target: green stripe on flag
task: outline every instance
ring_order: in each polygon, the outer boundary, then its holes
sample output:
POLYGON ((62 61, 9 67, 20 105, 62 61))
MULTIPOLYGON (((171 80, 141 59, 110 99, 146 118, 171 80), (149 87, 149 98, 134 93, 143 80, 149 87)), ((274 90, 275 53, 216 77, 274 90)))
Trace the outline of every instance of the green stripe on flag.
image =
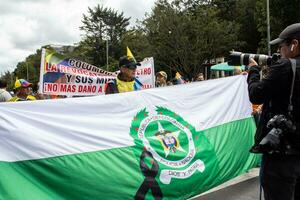
MULTIPOLYGON (((132 199, 143 182, 145 178, 142 173, 140 167, 140 157, 142 150, 140 146, 132 146, 101 151, 56 157, 37 160, 33 160, 14 162, 0 162, 0 199, 41 200, 55 199, 82 200, 109 199, 132 199)), ((232 122, 195 133, 193 136, 197 153, 195 159, 201 159, 205 165, 205 169, 203 172, 195 171, 190 177, 183 179, 172 178, 170 184, 165 184, 161 182, 159 177, 161 170, 155 178, 159 185, 165 198, 162 199, 185 199, 197 195, 238 175, 257 165, 259 161, 260 157, 249 153, 248 151, 252 143, 255 130, 255 125, 252 118, 248 118, 232 122)), ((149 190, 145 199, 153 199, 151 192, 149 190)), ((160 170, 168 167, 160 163, 160 170)))
POLYGON ((248 153, 250 149, 253 144, 253 138, 256 130, 256 126, 254 121, 252 117, 244 119, 235 121, 227 123, 224 125, 217 126, 204 131, 207 138, 214 147, 215 152, 218 159, 219 166, 222 168, 218 174, 218 178, 224 182, 243 173, 252 168, 257 166, 260 161, 260 155, 248 153))
POLYGON ((94 152, 50 158, 38 160, 16 162, 14 163, 0 163, 0 175, 1 179, 0 190, 0 199, 41 200, 58 200, 62 199, 77 200, 114 199, 132 199, 141 182, 143 177, 139 172, 139 166, 135 157, 132 152, 131 147, 94 152))

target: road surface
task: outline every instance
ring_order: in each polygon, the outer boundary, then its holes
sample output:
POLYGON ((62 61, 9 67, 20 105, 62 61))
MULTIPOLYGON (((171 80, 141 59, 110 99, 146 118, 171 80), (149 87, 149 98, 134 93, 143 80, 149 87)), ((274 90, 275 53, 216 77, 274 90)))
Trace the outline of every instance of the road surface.
POLYGON ((219 186, 218 187, 211 190, 196 197, 189 199, 192 200, 259 200, 259 179, 258 175, 260 169, 256 168, 247 173, 240 176, 219 186))

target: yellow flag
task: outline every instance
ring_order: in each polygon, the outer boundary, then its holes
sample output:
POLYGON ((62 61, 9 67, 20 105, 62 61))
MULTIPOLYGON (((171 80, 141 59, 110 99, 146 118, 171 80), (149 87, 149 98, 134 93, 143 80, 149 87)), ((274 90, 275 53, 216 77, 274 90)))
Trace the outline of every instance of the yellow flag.
POLYGON ((136 61, 131 51, 127 45, 127 57, 130 58, 132 58, 136 63, 136 61))
POLYGON ((176 72, 175 78, 177 79, 181 78, 181 76, 179 72, 176 72))
POLYGON ((180 73, 178 72, 176 72, 175 79, 177 79, 177 84, 185 84, 186 82, 182 77, 180 73))

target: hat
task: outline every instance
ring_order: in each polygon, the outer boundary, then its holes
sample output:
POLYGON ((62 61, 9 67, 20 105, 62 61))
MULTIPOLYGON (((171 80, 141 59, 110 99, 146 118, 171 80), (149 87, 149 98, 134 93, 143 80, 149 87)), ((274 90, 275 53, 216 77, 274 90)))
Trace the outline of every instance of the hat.
POLYGON ((31 87, 32 85, 32 83, 30 83, 24 79, 17 79, 15 82, 14 90, 15 89, 17 89, 21 87, 24 88, 31 87))
POLYGON ((300 37, 300 23, 296 23, 294 24, 293 24, 287 27, 282 31, 277 39, 271 41, 270 44, 271 45, 278 44, 282 42, 287 39, 294 39, 296 37, 300 37))
POLYGON ((156 73, 156 77, 158 75, 164 76, 162 77, 166 77, 164 78, 167 79, 167 73, 163 71, 160 71, 156 73))
POLYGON ((141 64, 136 62, 134 59, 134 58, 126 56, 124 56, 120 58, 119 61, 119 67, 120 69, 123 65, 124 66, 131 69, 136 69, 136 67, 141 65, 141 64))

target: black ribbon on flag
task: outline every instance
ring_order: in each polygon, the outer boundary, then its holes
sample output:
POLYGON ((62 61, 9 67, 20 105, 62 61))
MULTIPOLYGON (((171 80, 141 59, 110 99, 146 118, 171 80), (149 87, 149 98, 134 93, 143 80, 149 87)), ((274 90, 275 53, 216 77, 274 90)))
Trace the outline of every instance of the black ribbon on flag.
POLYGON ((145 177, 145 178, 142 184, 138 190, 135 196, 135 199, 137 200, 141 200, 145 199, 146 193, 147 195, 148 190, 151 190, 153 197, 157 200, 161 200, 163 196, 162 192, 157 181, 156 182, 155 178, 158 173, 159 166, 157 162, 153 157, 150 151, 145 150, 144 149, 140 157, 140 167, 142 172, 145 177), (149 157, 153 160, 151 168, 148 167, 145 162, 145 158, 149 157))

